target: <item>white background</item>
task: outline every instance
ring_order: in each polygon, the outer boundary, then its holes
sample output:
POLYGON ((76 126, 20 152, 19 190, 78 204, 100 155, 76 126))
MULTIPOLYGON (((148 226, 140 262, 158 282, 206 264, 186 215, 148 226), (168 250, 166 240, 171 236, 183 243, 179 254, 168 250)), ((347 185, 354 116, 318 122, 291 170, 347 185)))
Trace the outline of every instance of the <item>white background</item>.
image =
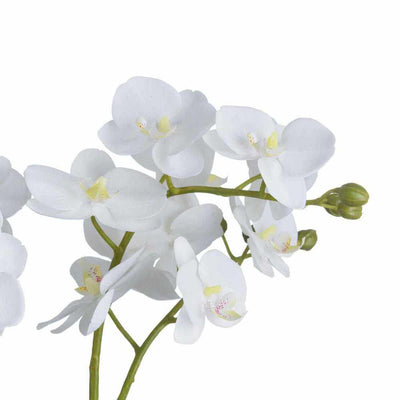
MULTIPOLYGON (((338 141, 336 155, 323 169, 309 197, 316 197, 328 189, 353 180, 367 187, 372 197, 360 221, 348 221, 329 216, 324 210, 312 208, 296 213, 299 229, 317 228, 320 242, 311 253, 299 252, 290 259, 292 277, 271 279, 258 273, 248 261, 244 266, 248 282, 248 314, 243 322, 229 331, 208 324, 200 341, 191 347, 174 344, 171 326, 164 331, 151 348, 138 373, 131 399, 201 399, 208 398, 294 400, 372 399, 399 400, 400 361, 400 267, 397 255, 399 243, 399 121, 400 71, 399 48, 400 27, 397 1, 227 1, 223 0, 181 1, 1 1, 0 17, 1 62, 0 67, 0 153, 8 157, 19 171, 34 162, 67 170, 76 154, 85 147, 103 148, 95 133, 111 117, 111 99, 117 86, 136 74, 164 79, 180 90, 188 88, 202 90, 217 108, 224 104, 245 105, 262 109, 284 124, 299 116, 317 118, 334 132, 338 141)), ((25 209, 11 220, 15 234, 29 250, 29 262, 22 278, 27 304, 25 320, 16 328, 8 329, 0 340, 0 399, 87 399, 88 365, 92 338, 81 337, 76 326, 59 336, 35 329, 36 323, 52 316, 76 296, 68 266, 80 256, 93 254, 84 242, 81 223, 40 217, 25 209)), ((134 354, 109 321, 105 329, 101 371, 101 400, 115 400, 134 354)), ((140 342, 173 304, 157 303, 132 293, 114 306, 114 310, 140 342)), ((215 173, 229 176, 228 187, 238 183, 247 175, 246 164, 217 158, 215 173)), ((244 246, 236 227, 228 232, 237 254, 244 246)), ((227 201, 208 196, 204 201, 215 201, 223 208, 232 227, 227 201)), ((133 159, 114 156, 117 165, 138 168, 133 159)))

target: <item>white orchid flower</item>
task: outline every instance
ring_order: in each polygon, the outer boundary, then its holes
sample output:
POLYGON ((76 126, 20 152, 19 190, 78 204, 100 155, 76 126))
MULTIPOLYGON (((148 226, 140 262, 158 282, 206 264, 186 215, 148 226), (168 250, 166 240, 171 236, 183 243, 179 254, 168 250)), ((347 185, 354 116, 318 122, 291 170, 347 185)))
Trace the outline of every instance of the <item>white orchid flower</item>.
POLYGON ((285 127, 280 126, 268 115, 261 111, 246 107, 223 106, 217 113, 216 120, 216 132, 207 133, 204 138, 210 147, 221 154, 234 159, 249 160, 257 160, 258 168, 268 188, 269 193, 285 206, 293 209, 305 207, 306 199, 306 178, 314 174, 327 162, 334 152, 335 138, 329 130, 317 121, 307 118, 300 118, 293 121, 285 127))
MULTIPOLYGON (((184 195, 169 198, 166 206, 161 215, 162 222, 160 227, 154 230, 135 233, 126 251, 127 255, 145 246, 149 254, 155 255, 155 259, 159 258, 154 267, 154 273, 160 274, 165 273, 175 282, 177 270, 173 247, 174 242, 176 238, 182 236, 187 239, 197 254, 207 248, 212 242, 223 234, 221 223, 223 217, 222 212, 216 205, 210 204, 199 205, 195 195, 184 195)), ((90 220, 86 220, 84 224, 85 237, 89 245, 100 254, 112 258, 112 250, 102 239, 94 228, 90 220)), ((119 243, 123 236, 124 232, 102 226, 103 230, 115 243, 119 243)))
POLYGON ((164 173, 177 178, 184 179, 201 174, 208 167, 210 155, 205 153, 201 137, 215 124, 215 109, 201 92, 187 90, 178 92, 168 84, 158 79, 142 77, 133 77, 118 88, 113 99, 112 111, 113 119, 102 127, 99 132, 99 137, 108 149, 118 154, 125 155, 131 155, 143 166, 154 171, 158 169, 164 173))
POLYGON ((155 228, 160 224, 159 215, 166 203, 166 188, 154 179, 144 174, 134 170, 123 168, 116 168, 110 157, 103 151, 92 149, 87 149, 78 154, 72 165, 70 174, 56 169, 44 166, 29 166, 25 172, 26 182, 34 198, 28 202, 29 207, 34 211, 40 214, 52 217, 67 219, 86 219, 94 215, 103 224, 126 231, 135 231, 155 228))
MULTIPOLYGON (((245 201, 244 199, 247 214, 252 221, 256 221, 261 218, 265 207, 268 203, 272 214, 275 219, 280 219, 290 214, 293 210, 277 201, 269 202, 269 203, 263 200, 249 197, 245 197, 245 201)), ((257 160, 247 161, 249 172, 249 176, 252 177, 260 173, 258 167, 257 160)), ((317 172, 313 174, 304 178, 305 185, 307 191, 313 186, 317 178, 318 174, 317 172)), ((256 191, 260 190, 261 180, 253 182, 250 186, 250 190, 254 190, 256 191)), ((268 192, 268 188, 266 188, 266 192, 268 192)))
POLYGON ((273 267, 288 278, 290 274, 289 268, 282 257, 289 256, 294 252, 299 249, 297 228, 292 213, 278 220, 273 218, 269 203, 265 206, 262 217, 252 226, 245 209, 240 199, 236 197, 231 197, 230 202, 231 208, 234 216, 240 225, 243 232, 248 238, 247 243, 249 247, 255 267, 265 274, 272 277, 274 273, 273 267))
POLYGON ((230 327, 241 321, 246 312, 245 304, 246 296, 246 286, 244 276, 239 265, 217 250, 211 250, 204 254, 199 262, 192 248, 186 239, 180 237, 175 240, 175 254, 178 265, 177 285, 182 295, 184 304, 178 315, 175 328, 175 340, 180 343, 187 344, 193 344, 200 336, 205 324, 205 317, 214 324, 221 327, 230 327))
POLYGON ((20 285, 18 279, 25 267, 27 256, 25 247, 15 238, 9 234, 5 233, 0 233, 0 336, 6 327, 15 326, 21 321, 24 313, 25 305, 23 293, 20 285))
POLYGON ((83 335, 87 335, 98 329, 104 321, 112 303, 116 301, 128 291, 130 290, 136 281, 140 281, 143 274, 143 269, 147 269, 146 257, 143 257, 144 249, 141 249, 130 257, 109 271, 111 261, 93 257, 84 257, 76 261, 71 267, 70 271, 78 286, 76 291, 84 296, 80 299, 72 302, 55 317, 48 321, 38 324, 38 330, 65 318, 65 321, 57 328, 51 331, 54 333, 60 333, 70 327, 80 319, 79 328, 83 335))
POLYGON ((30 194, 23 178, 16 170, 12 169, 11 165, 8 159, 0 156, 0 212, 4 219, 1 231, 11 233, 11 227, 6 219, 13 215, 24 206, 30 197, 30 194))

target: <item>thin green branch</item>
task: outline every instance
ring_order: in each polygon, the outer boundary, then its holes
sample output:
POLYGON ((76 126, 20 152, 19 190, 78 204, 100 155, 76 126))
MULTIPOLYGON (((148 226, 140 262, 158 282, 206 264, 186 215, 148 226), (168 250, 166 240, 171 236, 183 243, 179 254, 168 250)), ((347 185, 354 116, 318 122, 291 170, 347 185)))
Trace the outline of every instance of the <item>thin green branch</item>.
POLYGON ((107 244, 111 247, 114 252, 114 253, 118 252, 118 245, 113 242, 111 238, 106 234, 99 224, 94 216, 92 216, 91 219, 91 221, 94 227, 98 233, 107 244))
POLYGON ((239 265, 243 265, 242 264, 246 258, 250 258, 252 256, 248 254, 249 250, 249 246, 246 246, 246 247, 243 252, 241 256, 239 257, 237 262, 238 262, 239 265))
MULTIPOLYGON (((104 325, 104 323, 94 332, 93 337, 92 351, 90 365, 89 400, 99 400, 99 375, 100 361, 101 347, 104 325)), ((111 262, 110 266, 110 270, 120 263, 123 257, 127 247, 130 241, 134 234, 133 232, 126 232, 119 246, 116 246, 116 250, 114 250, 114 256, 111 262)), ((106 239, 102 236, 104 240, 106 239)))
POLYGON ((122 325, 112 310, 110 308, 109 313, 109 315, 114 323, 115 325, 122 334, 126 339, 132 346, 135 350, 136 351, 138 351, 139 347, 139 346, 137 343, 126 330, 122 325))
POLYGON ((135 357, 132 363, 120 393, 118 400, 123 400, 127 399, 130 389, 133 383, 138 369, 144 356, 152 343, 161 331, 168 325, 176 322, 175 314, 182 308, 183 304, 182 298, 168 313, 151 332, 136 353, 135 357))
POLYGON ((225 235, 222 235, 222 239, 224 243, 226 250, 229 256, 233 261, 237 261, 238 257, 234 256, 234 255, 231 250, 225 235))
POLYGON ((236 187, 236 189, 243 189, 247 186, 253 182, 263 178, 262 177, 261 174, 259 174, 252 177, 251 177, 245 181, 241 184, 236 187))
POLYGON ((274 197, 267 193, 261 193, 258 191, 247 190, 231 188, 214 187, 202 186, 189 186, 185 187, 179 187, 181 188, 171 187, 167 193, 167 197, 191 193, 205 193, 217 195, 225 197, 238 196, 257 198, 265 200, 277 201, 274 197))
POLYGON ((172 179, 169 175, 165 175, 165 180, 169 189, 173 189, 174 187, 172 180, 172 179))
POLYGON ((94 332, 93 337, 92 352, 89 370, 90 371, 89 394, 89 400, 99 400, 99 373, 100 357, 102 338, 103 334, 104 324, 103 324, 94 332))

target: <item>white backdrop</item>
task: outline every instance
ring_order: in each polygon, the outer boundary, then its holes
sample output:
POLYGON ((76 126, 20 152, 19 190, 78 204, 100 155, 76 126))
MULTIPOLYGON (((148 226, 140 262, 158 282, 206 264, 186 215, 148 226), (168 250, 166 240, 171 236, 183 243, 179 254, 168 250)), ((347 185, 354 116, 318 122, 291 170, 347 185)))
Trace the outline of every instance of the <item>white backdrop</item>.
MULTIPOLYGON (((261 276, 248 261, 244 266, 249 287, 248 314, 243 322, 229 331, 208 325, 198 344, 186 347, 173 342, 171 326, 160 335, 144 360, 133 389, 132 399, 201 399, 208 398, 293 400, 399 399, 400 349, 400 264, 397 257, 399 213, 399 108, 400 78, 398 5, 396 1, 227 1, 223 0, 183 1, 1 1, 0 20, 1 55, 0 74, 0 107, 1 111, 0 154, 7 156, 21 173, 27 165, 37 163, 67 169, 78 151, 87 147, 103 148, 95 133, 111 116, 111 103, 115 88, 134 74, 162 78, 180 90, 188 88, 202 90, 216 107, 226 104, 251 106, 262 109, 284 124, 299 116, 313 117, 329 127, 337 137, 337 154, 322 171, 309 197, 315 197, 331 188, 353 180, 367 187, 372 197, 361 221, 348 221, 329 216, 324 210, 312 208, 296 213, 299 229, 316 228, 320 239, 312 253, 300 252, 290 259, 291 278, 261 276)), ((25 209, 11 220, 16 235, 29 249, 29 261, 22 280, 27 304, 25 320, 16 328, 8 329, 0 340, 0 399, 86 399, 91 338, 81 337, 76 326, 59 336, 35 329, 37 322, 50 318, 76 296, 68 267, 78 257, 94 254, 84 242, 81 223, 40 217, 25 209)), ((133 356, 130 348, 111 323, 106 322, 101 373, 101 400, 115 400, 133 356)), ((154 302, 132 293, 113 308, 139 342, 172 305, 154 302)), ((217 158, 214 172, 229 177, 228 187, 240 182, 248 172, 245 164, 217 158)), ((228 234, 238 252, 243 246, 238 229, 232 229, 228 234)), ((227 201, 204 195, 201 200, 217 202, 229 216, 227 201)), ((132 159, 114 156, 119 166, 139 167, 132 159)))

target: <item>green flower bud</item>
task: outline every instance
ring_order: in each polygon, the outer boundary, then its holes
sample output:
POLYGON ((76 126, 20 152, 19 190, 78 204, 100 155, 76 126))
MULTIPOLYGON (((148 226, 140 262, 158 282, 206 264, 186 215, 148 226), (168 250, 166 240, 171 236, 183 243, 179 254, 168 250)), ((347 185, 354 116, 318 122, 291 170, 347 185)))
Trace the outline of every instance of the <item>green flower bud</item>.
POLYGON ((221 222, 221 226, 223 230, 223 234, 224 233, 226 232, 228 227, 227 222, 224 218, 223 218, 221 222))
POLYGON ((350 206, 346 204, 342 203, 340 203, 338 207, 338 211, 343 218, 348 219, 359 219, 362 215, 362 207, 360 206, 350 206))
POLYGON ((355 183, 347 183, 341 187, 339 192, 340 196, 340 200, 344 203, 350 206, 360 207, 367 203, 369 199, 369 195, 366 189, 359 185, 355 183))
MULTIPOLYGON (((340 197, 338 192, 332 192, 326 197, 325 201, 327 204, 338 207, 340 203, 340 197)), ((330 214, 337 217, 340 217, 341 215, 337 210, 333 209, 328 209, 327 207, 326 211, 330 214)))
POLYGON ((340 196, 338 192, 333 192, 328 195, 326 199, 326 203, 331 205, 338 206, 340 202, 340 196))
POLYGON ((308 251, 312 249, 315 245, 316 244, 318 239, 316 231, 312 229, 308 229, 310 230, 302 230, 298 232, 298 246, 300 246, 300 249, 303 250, 308 251))
POLYGON ((325 209, 327 212, 333 216, 338 217, 342 216, 341 215, 337 210, 329 209, 325 209))

